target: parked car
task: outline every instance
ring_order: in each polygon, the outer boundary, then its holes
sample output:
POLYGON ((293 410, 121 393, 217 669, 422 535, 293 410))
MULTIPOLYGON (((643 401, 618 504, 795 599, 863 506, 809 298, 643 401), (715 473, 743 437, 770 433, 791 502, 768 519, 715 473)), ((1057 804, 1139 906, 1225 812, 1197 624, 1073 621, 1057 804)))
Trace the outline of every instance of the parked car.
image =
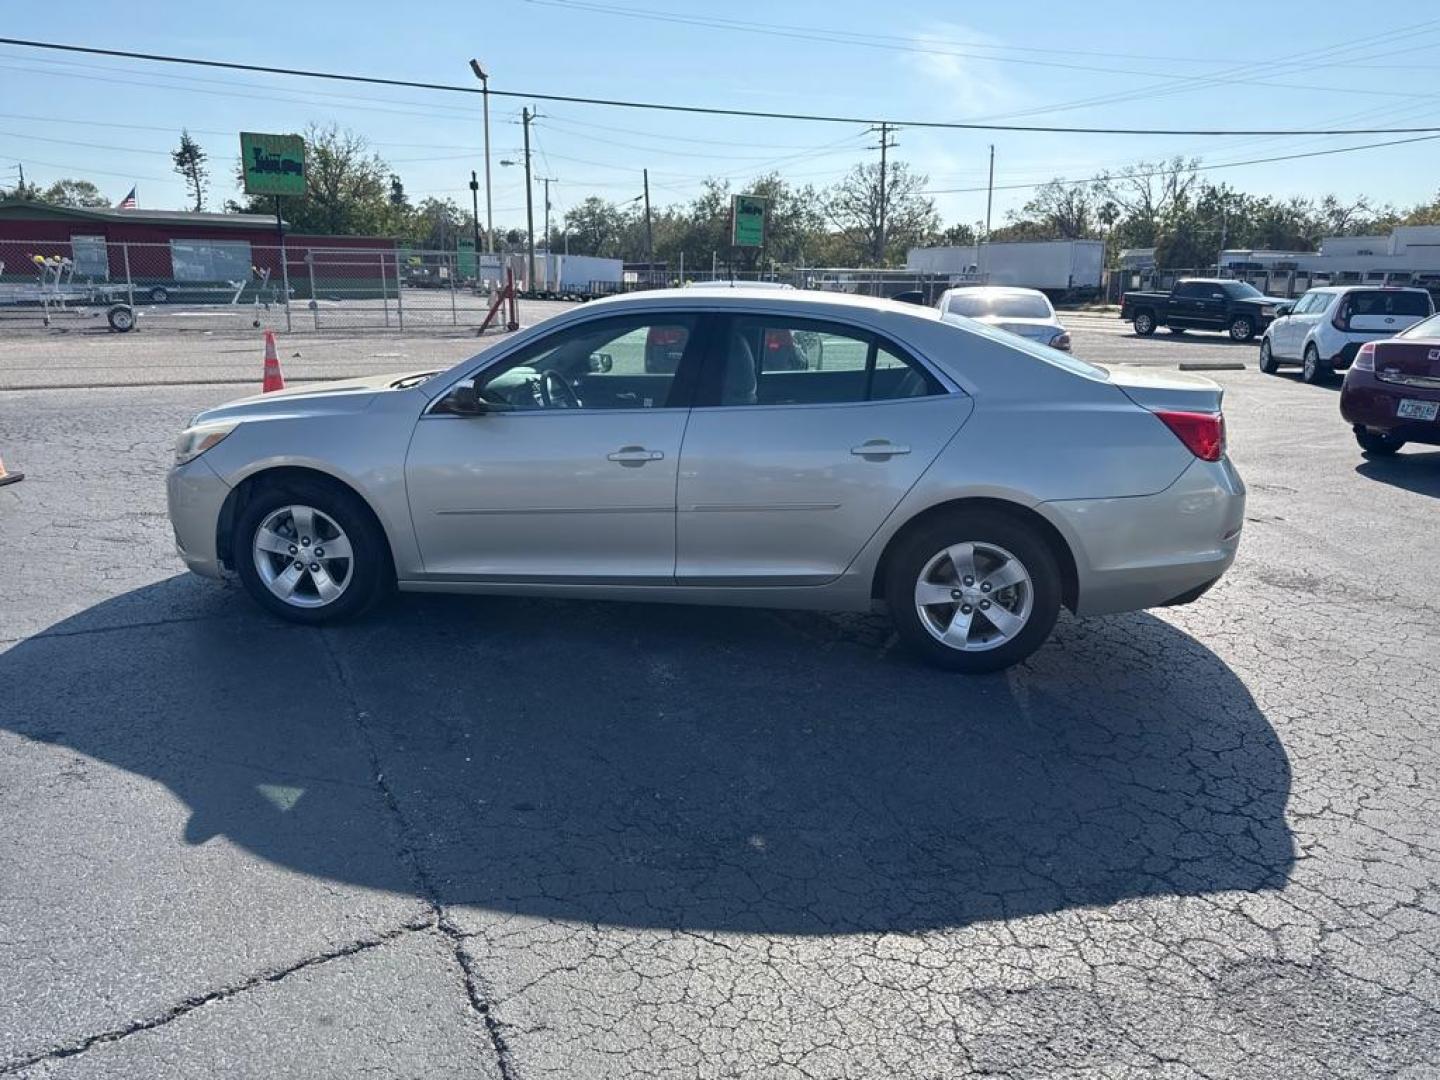
POLYGON ((1361 344, 1344 378, 1340 396, 1340 415, 1351 424, 1359 446, 1368 454, 1386 456, 1396 454, 1408 441, 1440 446, 1440 315, 1412 324, 1393 338, 1361 344))
POLYGON ((1310 289, 1293 303, 1281 303, 1260 344, 1259 370, 1274 375, 1282 364, 1301 364, 1303 381, 1313 384, 1330 380, 1336 370, 1348 368, 1364 343, 1391 336, 1435 313, 1430 293, 1421 288, 1366 286, 1333 286, 1310 289))
POLYGON ((1038 289, 992 286, 963 286, 946 290, 936 304, 943 317, 972 319, 1054 348, 1070 351, 1071 337, 1059 320, 1049 299, 1038 289))
POLYGON ((1149 336, 1161 325, 1178 334, 1192 329, 1226 333, 1236 342, 1248 342, 1268 327, 1283 299, 1266 296, 1249 284, 1238 280, 1191 278, 1178 280, 1170 291, 1134 291, 1123 293, 1120 318, 1132 322, 1136 335, 1149 336))
POLYGON ((1244 519, 1245 488, 1226 456, 1220 387, 1200 377, 1143 370, 1108 372, 981 323, 944 321, 935 309, 839 294, 738 290, 641 292, 587 304, 531 327, 442 373, 364 378, 253 397, 201 412, 179 437, 168 483, 169 511, 182 559, 200 575, 235 574, 262 608, 301 624, 355 616, 390 589, 855 610, 886 607, 904 641, 933 663, 973 673, 1018 663, 1046 641, 1062 603, 1082 616, 1193 601, 1232 564, 1244 519), (764 343, 776 331, 823 342, 823 367, 771 369, 764 343), (683 328, 685 342, 675 372, 646 372, 643 345, 653 327, 683 328))

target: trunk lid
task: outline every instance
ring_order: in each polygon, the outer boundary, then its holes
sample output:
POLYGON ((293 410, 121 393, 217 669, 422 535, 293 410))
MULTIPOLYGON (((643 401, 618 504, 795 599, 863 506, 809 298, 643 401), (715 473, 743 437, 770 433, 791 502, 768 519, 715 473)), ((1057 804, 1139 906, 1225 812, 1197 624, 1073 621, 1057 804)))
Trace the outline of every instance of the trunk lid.
POLYGON ((1212 380, 1192 374, 1148 369, 1112 367, 1108 369, 1110 381, 1136 404, 1151 411, 1164 410, 1217 413, 1222 410, 1223 388, 1212 380))
POLYGON ((1440 339, 1394 339, 1375 343, 1375 377, 1384 382, 1430 389, 1440 389, 1440 339))

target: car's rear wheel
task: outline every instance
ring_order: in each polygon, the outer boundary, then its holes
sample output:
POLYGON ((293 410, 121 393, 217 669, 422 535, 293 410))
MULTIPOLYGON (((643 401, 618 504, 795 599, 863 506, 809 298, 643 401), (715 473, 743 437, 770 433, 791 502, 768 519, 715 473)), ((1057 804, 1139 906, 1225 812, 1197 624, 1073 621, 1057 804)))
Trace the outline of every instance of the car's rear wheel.
POLYGON ((1266 337, 1261 341, 1258 365, 1261 372, 1267 374, 1276 374, 1278 370, 1278 363, 1274 356, 1270 338, 1266 337))
POLYGON ((913 651, 932 664, 971 674, 1001 670, 1022 661, 1043 644, 1054 625, 1061 601, 1061 580, 1055 556, 1037 531, 1008 515, 991 511, 951 514, 920 527, 902 541, 889 566, 885 594, 897 633, 913 651))
POLYGON ((1305 383, 1315 385, 1326 383, 1332 378, 1332 372, 1329 366, 1321 360, 1317 347, 1313 343, 1306 346, 1303 356, 1302 371, 1302 378, 1305 383))
POLYGON ((1356 440, 1363 452, 1368 455, 1381 456, 1394 456, 1405 444, 1405 440, 1388 433, 1374 432, 1358 426, 1355 430, 1356 440))
POLYGON ((170 297, 167 289, 161 286, 155 286, 150 290, 149 295, 152 302, 157 303, 166 303, 170 297))
POLYGON ((1150 336, 1155 332, 1156 326, 1154 315, 1146 311, 1137 312, 1133 321, 1133 327, 1136 334, 1140 336, 1150 336))
POLYGON ((1228 330, 1230 338, 1235 341, 1242 343, 1251 341, 1255 333, 1254 321, 1249 316, 1240 316, 1235 318, 1230 322, 1228 330))
POLYGON ((262 487, 245 506, 236 523, 231 549, 236 570, 249 595, 261 606, 284 619, 314 625, 352 617, 362 612, 394 583, 386 540, 365 505, 351 492, 322 482, 302 480, 262 487))

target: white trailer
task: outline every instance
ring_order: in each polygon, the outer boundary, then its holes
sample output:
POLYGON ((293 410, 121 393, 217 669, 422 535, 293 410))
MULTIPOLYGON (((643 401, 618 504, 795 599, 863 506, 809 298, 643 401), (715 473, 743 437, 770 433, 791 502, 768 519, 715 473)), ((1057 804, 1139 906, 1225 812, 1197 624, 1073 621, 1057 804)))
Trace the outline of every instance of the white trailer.
POLYGON ((623 274, 623 260, 579 255, 557 254, 550 257, 552 264, 550 278, 552 289, 562 292, 585 293, 619 287, 623 274))
POLYGON ((1059 294, 1096 290, 1100 287, 1103 267, 1104 243, 1098 240, 1067 240, 1063 241, 987 243, 978 245, 911 249, 907 256, 907 268, 922 273, 946 275, 954 281, 977 281, 984 284, 1022 286, 1059 294))

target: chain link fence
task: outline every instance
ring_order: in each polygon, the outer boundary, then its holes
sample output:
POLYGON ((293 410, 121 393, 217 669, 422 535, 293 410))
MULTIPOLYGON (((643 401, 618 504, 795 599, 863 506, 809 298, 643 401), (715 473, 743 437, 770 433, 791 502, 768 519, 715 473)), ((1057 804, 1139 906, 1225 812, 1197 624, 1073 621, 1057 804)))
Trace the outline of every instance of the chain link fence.
POLYGON ((456 251, 307 244, 261 245, 242 240, 175 240, 168 243, 119 243, 97 238, 62 241, 0 241, 0 330, 102 327, 155 330, 249 331, 260 327, 289 332, 376 329, 479 328, 485 321, 504 270, 501 258, 456 251))

